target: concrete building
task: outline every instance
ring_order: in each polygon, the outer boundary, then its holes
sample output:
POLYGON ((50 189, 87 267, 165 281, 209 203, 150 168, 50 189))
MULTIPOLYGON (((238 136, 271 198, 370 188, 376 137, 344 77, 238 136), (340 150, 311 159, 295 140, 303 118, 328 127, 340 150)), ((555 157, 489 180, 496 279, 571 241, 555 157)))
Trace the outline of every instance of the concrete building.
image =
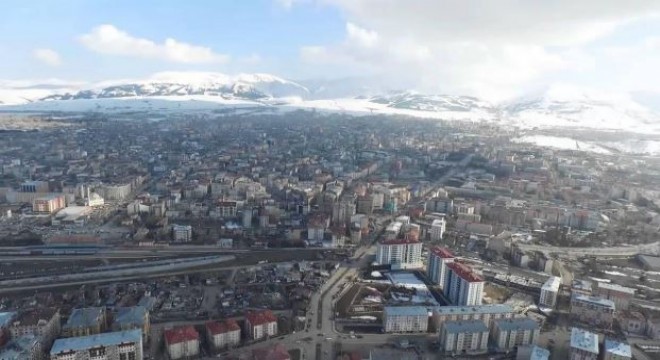
POLYGON ((415 240, 396 239, 394 240, 384 241, 378 244, 376 259, 376 263, 383 265, 391 265, 393 269, 400 269, 419 268, 423 266, 421 257, 422 249, 422 243, 415 240))
POLYGON ((578 328, 572 328, 571 331, 570 343, 569 358, 571 360, 597 360, 599 353, 599 340, 597 334, 578 328))
POLYGON ((126 184, 107 185, 103 185, 100 190, 101 194, 103 198, 108 200, 119 201, 123 200, 130 195, 133 189, 133 183, 124 183, 126 184))
POLYGON ((208 343, 211 344, 214 350, 219 350, 227 348, 233 348, 240 345, 241 337, 241 331, 240 327, 235 320, 226 320, 222 322, 208 322, 206 325, 206 331, 208 343))
POLYGON ((341 201, 334 204, 332 212, 332 220, 333 224, 345 224, 350 222, 351 218, 356 212, 356 205, 354 201, 347 199, 342 199, 341 201))
POLYGON ((431 224, 431 226, 429 230, 429 236, 431 241, 439 241, 443 239, 444 234, 446 227, 446 221, 443 217, 442 219, 434 219, 431 224))
POLYGON ((174 360, 176 359, 196 357, 199 353, 199 335, 193 326, 184 326, 164 331, 165 344, 170 359, 174 360))
POLYGON ((427 275, 430 280, 434 283, 440 285, 444 285, 443 280, 445 279, 447 271, 447 264, 454 262, 454 256, 448 249, 439 247, 434 247, 429 250, 429 257, 427 265, 427 275))
POLYGON ((150 319, 149 312, 144 306, 135 306, 133 307, 121 307, 114 310, 113 322, 112 327, 113 331, 119 331, 137 329, 141 330, 145 339, 147 339, 150 333, 150 319))
POLYGON ((512 306, 504 304, 490 304, 492 305, 469 306, 441 306, 433 308, 432 323, 437 332, 441 328, 443 323, 450 321, 459 321, 476 320, 481 321, 491 327, 494 320, 501 319, 509 319, 514 317, 514 310, 512 306))
POLYGON ((516 360, 548 360, 550 356, 550 351, 544 348, 534 345, 530 345, 528 346, 524 346, 518 347, 516 355, 516 360))
POLYGON ((0 312, 0 348, 8 342, 10 337, 10 333, 9 328, 17 314, 14 312, 0 312))
POLYGON ((93 307, 91 308, 79 308, 73 310, 66 323, 62 328, 63 336, 68 337, 77 337, 98 334, 106 330, 107 324, 106 309, 103 307, 93 307))
POLYGON ((38 309, 25 311, 20 311, 14 319, 8 329, 12 338, 17 338, 26 335, 34 335, 38 337, 44 347, 49 345, 60 333, 61 328, 60 323, 61 319, 59 310, 51 308, 42 308, 38 309))
POLYGON ((537 322, 529 318, 521 317, 522 318, 504 319, 493 320, 493 331, 492 335, 493 341, 497 348, 502 351, 507 351, 512 350, 516 347, 536 344, 540 335, 540 327, 537 322))
POLYGON ((411 306, 395 307, 385 306, 383 313, 383 330, 387 333, 393 332, 400 333, 408 333, 412 332, 416 333, 428 331, 429 313, 426 307, 418 306, 411 306))
POLYGON ((28 334, 11 340, 10 342, 3 347, 0 347, 0 359, 5 360, 41 360, 45 358, 44 345, 40 337, 32 334, 28 334))
POLYGON ((543 307, 549 308, 553 309, 556 305, 557 299, 561 282, 561 278, 552 276, 542 285, 539 301, 539 305, 543 307))
POLYGON ((571 316, 576 320, 585 324, 605 329, 611 329, 615 310, 615 305, 613 301, 598 297, 579 295, 573 295, 571 299, 570 312, 571 316))
POLYGON ((593 295, 593 284, 591 281, 585 280, 576 279, 572 281, 571 289, 571 293, 572 295, 576 295, 576 294, 589 296, 593 295))
POLYGON ((191 225, 180 225, 174 224, 172 227, 172 237, 175 242, 188 242, 192 241, 192 229, 191 225))
POLYGON ((447 264, 447 269, 443 283, 443 290, 445 295, 453 305, 462 306, 482 305, 482 301, 484 284, 484 279, 473 272, 469 266, 455 262, 447 264))
POLYGON ((596 287, 595 294, 596 295, 609 300, 613 301, 615 305, 617 310, 628 310, 631 301, 634 297, 636 289, 626 287, 619 285, 610 283, 598 282, 596 287))
POLYGON ((606 339, 604 343, 604 353, 603 360, 631 360, 632 356, 631 346, 628 344, 610 339, 606 339))
POLYGON ((265 310, 263 311, 247 313, 245 317, 245 327, 246 333, 251 340, 256 340, 276 336, 278 331, 277 317, 269 310, 265 310))
POLYGON ((488 340, 489 330, 484 322, 476 320, 469 320, 465 321, 450 321, 443 324, 440 333, 440 350, 446 353, 482 353, 488 351, 488 340))
POLYGON ((50 195, 41 196, 34 199, 33 202, 32 209, 33 213, 42 214, 52 214, 65 207, 66 207, 66 196, 59 194, 48 194, 50 195))
POLYGON ((127 330, 127 331, 104 333, 87 336, 59 339, 54 342, 50 352, 50 360, 56 360, 139 360, 143 359, 143 347, 142 334, 140 330, 127 330))

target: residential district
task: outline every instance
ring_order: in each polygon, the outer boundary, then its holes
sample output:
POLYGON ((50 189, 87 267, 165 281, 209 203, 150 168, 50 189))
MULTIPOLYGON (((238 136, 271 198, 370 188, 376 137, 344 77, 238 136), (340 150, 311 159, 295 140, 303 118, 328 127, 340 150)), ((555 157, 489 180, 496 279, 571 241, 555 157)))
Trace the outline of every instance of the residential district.
POLYGON ((5 130, 0 137, 0 359, 60 360, 221 359, 359 359, 388 360, 457 358, 539 360, 660 359, 660 160, 652 157, 584 151, 580 149, 556 150, 513 141, 524 130, 508 130, 485 124, 455 123, 375 116, 354 117, 301 111, 282 116, 226 114, 135 119, 127 115, 29 118, 33 130, 5 130))

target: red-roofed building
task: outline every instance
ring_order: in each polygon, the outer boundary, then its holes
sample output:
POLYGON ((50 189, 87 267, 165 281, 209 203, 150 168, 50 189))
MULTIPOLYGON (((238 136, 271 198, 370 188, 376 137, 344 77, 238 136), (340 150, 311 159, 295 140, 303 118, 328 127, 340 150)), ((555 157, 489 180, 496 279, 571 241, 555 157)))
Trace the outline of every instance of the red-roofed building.
POLYGON ((467 265, 455 262, 446 265, 447 267, 444 284, 444 293, 453 305, 462 306, 466 306, 481 305, 483 295, 484 279, 478 275, 467 265))
POLYGON ((177 359, 195 357, 199 354, 199 335, 193 326, 183 326, 164 331, 164 336, 167 349, 170 359, 177 359))
POLYGON ((445 285, 444 281, 445 281, 447 274, 447 265, 454 262, 454 256, 448 249, 436 246, 430 249, 429 253, 429 257, 427 265, 427 275, 432 282, 439 285, 444 289, 445 285))
POLYGON ((253 360, 290 360, 291 358, 289 354, 287 349, 283 345, 278 343, 274 346, 270 347, 255 349, 253 351, 253 360))
POLYGON ((263 311, 247 313, 245 317, 245 328, 248 335, 252 340, 256 340, 274 336, 276 336, 278 331, 277 322, 277 317, 269 310, 265 310, 263 311))
POLYGON ((206 327, 207 337, 209 342, 216 350, 235 347, 239 345, 241 338, 241 331, 240 327, 235 320, 230 319, 222 322, 207 322, 206 327))

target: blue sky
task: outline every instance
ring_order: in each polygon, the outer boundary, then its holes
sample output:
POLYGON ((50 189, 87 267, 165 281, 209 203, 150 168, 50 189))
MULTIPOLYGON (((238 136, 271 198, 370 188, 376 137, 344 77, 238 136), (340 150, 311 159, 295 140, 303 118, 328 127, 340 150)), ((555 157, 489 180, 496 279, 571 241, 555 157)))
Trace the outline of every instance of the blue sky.
POLYGON ((364 77, 376 78, 392 87, 404 86, 423 91, 477 95, 492 99, 503 99, 557 84, 594 88, 605 91, 660 91, 660 0, 405 0, 228 0, 224 1, 122 0, 0 0, 0 79, 56 79, 91 82, 111 79, 144 78, 161 71, 211 71, 232 74, 242 72, 266 72, 293 79, 364 77))

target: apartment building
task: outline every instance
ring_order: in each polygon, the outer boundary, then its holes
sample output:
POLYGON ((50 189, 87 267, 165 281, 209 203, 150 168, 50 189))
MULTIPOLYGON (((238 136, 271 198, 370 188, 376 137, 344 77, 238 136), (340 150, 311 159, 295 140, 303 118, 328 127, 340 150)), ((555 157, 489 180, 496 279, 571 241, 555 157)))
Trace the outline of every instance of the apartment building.
POLYGON ((184 326, 168 330, 165 330, 164 335, 167 352, 171 360, 195 357, 199 355, 199 335, 193 326, 184 326))
POLYGON ((53 345, 50 351, 50 360, 86 360, 90 359, 97 360, 143 360, 143 351, 142 332, 138 329, 125 331, 104 333, 86 336, 65 338, 56 340, 53 345))
POLYGON ((617 310, 628 310, 631 301, 634 297, 636 289, 626 287, 619 285, 610 283, 598 282, 596 287, 595 294, 596 295, 609 300, 613 301, 617 310))
POLYGON ((105 331, 107 322, 106 313, 106 309, 103 307, 93 307, 89 308, 79 308, 73 310, 66 323, 62 328, 63 336, 68 337, 77 337, 98 334, 105 331))
POLYGON ((448 249, 440 247, 434 247, 429 250, 429 257, 427 265, 427 275, 430 280, 434 283, 439 285, 443 285, 443 281, 445 278, 447 270, 447 264, 454 262, 454 256, 448 249))
POLYGON ((41 196, 34 199, 32 209, 34 213, 41 214, 52 214, 65 207, 66 207, 66 199, 64 195, 60 194, 48 194, 50 195, 41 196))
POLYGON ((556 306, 557 298, 559 290, 561 283, 561 278, 552 276, 541 286, 541 292, 539 300, 539 305, 543 307, 549 308, 553 308, 556 306))
POLYGON ((137 329, 141 330, 145 339, 147 339, 150 333, 150 317, 149 312, 144 306, 136 306, 132 307, 125 307, 115 308, 112 327, 113 331, 117 331, 137 329))
POLYGON ((61 319, 59 309, 49 308, 42 308, 32 310, 20 311, 14 319, 8 329, 12 338, 17 338, 26 335, 34 335, 39 337, 44 347, 49 346, 53 340, 60 334, 61 328, 60 323, 61 319))
POLYGON ((610 339, 606 339, 604 343, 604 353, 603 360, 631 360, 632 356, 632 351, 630 345, 625 343, 610 339))
POLYGON ((466 321, 453 321, 445 322, 442 327, 440 333, 440 337, 441 351, 448 353, 482 353, 488 351, 488 342, 489 330, 484 322, 477 320, 470 320, 466 321))
POLYGON ((494 320, 501 319, 510 319, 515 317, 513 306, 503 304, 490 304, 492 305, 468 306, 440 306, 433 309, 432 322, 434 328, 439 331, 445 322, 458 321, 479 321, 484 322, 490 328, 494 320))
POLYGON ((392 240, 387 240, 378 244, 376 259, 377 263, 383 265, 391 265, 393 269, 399 269, 420 268, 423 266, 421 257, 422 249, 422 243, 417 240, 411 239, 396 239, 392 240))
POLYGON ((611 329, 615 311, 615 305, 613 301, 599 297, 580 295, 574 295, 571 299, 570 312, 571 316, 576 320, 587 325, 594 326, 605 329, 611 329))
POLYGON ((240 345, 241 337, 241 331, 240 327, 235 320, 227 320, 220 322, 208 322, 206 325, 206 330, 208 342, 216 350, 235 347, 240 345))
POLYGON ((393 307, 385 306, 383 313, 383 330, 387 333, 393 332, 400 333, 413 333, 427 332, 429 320, 429 313, 426 307, 418 306, 413 306, 393 307))
POLYGON ((599 353, 599 339, 597 334, 578 328, 572 328, 571 331, 569 355, 569 360, 597 360, 599 353))
POLYGON ((445 230, 446 230, 446 221, 443 217, 442 219, 434 219, 431 224, 431 226, 429 230, 429 236, 431 241, 439 241, 443 239, 445 230))
POLYGON ((482 301, 484 284, 484 279, 476 274, 469 266, 455 262, 447 264, 447 270, 443 284, 443 290, 445 295, 453 305, 462 306, 481 305, 482 301))
POLYGON ((536 344, 540 335, 540 327, 537 322, 529 318, 521 317, 522 318, 504 319, 493 320, 493 326, 492 339, 497 348, 502 351, 507 351, 512 350, 516 347, 536 344))
POLYGON ((277 317, 269 310, 265 310, 263 311, 247 313, 245 317, 245 326, 248 337, 252 340, 257 340, 278 335, 278 330, 277 317))

